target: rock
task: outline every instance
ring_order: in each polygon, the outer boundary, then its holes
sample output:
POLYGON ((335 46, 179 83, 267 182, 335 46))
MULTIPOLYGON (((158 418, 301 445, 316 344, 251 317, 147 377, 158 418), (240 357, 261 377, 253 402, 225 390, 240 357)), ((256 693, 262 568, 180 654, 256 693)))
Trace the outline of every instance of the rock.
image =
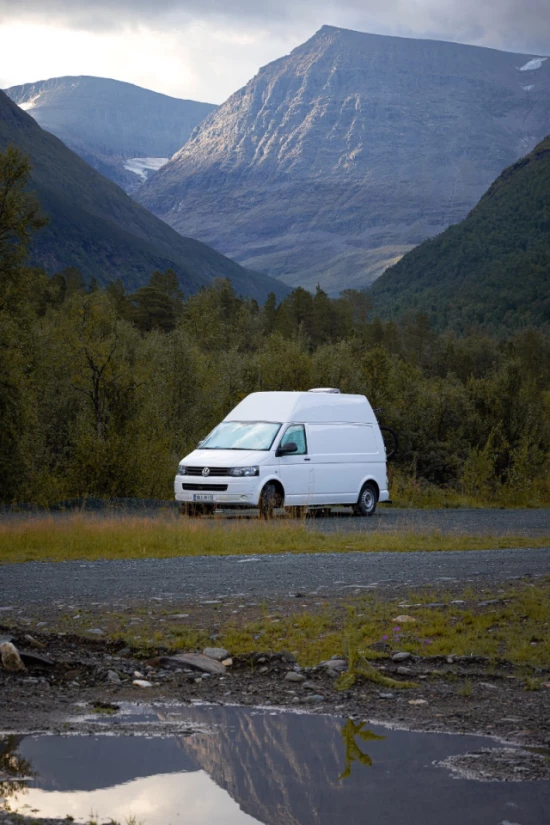
POLYGON ((225 667, 231 667, 233 664, 233 660, 230 656, 229 658, 223 660, 222 663, 225 667))
POLYGON ((397 670, 397 674, 406 676, 413 675, 413 671, 411 668, 404 666, 400 666, 397 670))
POLYGON ((222 662, 225 659, 229 659, 230 655, 228 651, 222 648, 205 648, 202 655, 207 656, 212 659, 222 662))
POLYGON ((104 631, 102 629, 98 628, 91 628, 93 629, 88 629, 84 632, 88 635, 92 635, 98 637, 102 637, 106 635, 104 631))
POLYGON ((392 657, 392 661, 397 662, 407 661, 408 660, 412 658, 412 654, 408 652, 397 652, 399 653, 395 653, 392 657))
POLYGON ((29 634, 25 634, 24 638, 33 648, 38 649, 44 649, 48 646, 46 644, 36 639, 29 634))
POLYGON ((494 684, 486 682, 479 682, 478 685, 486 689, 494 690, 498 690, 498 686, 494 684))
POLYGON ((6 643, 13 643, 14 641, 14 637, 10 635, 0 635, 0 645, 6 643))
POLYGON ((319 703, 325 701, 325 697, 321 695, 317 694, 313 695, 312 695, 304 697, 302 701, 306 703, 319 703))
POLYGON ((490 600, 486 600, 478 602, 478 606, 482 606, 482 607, 500 604, 502 600, 500 599, 488 599, 490 600))
POLYGON ((330 660, 321 662, 319 665, 320 668, 324 668, 328 671, 333 671, 338 673, 342 672, 347 671, 348 667, 346 661, 340 658, 334 659, 331 658, 330 660))
POLYGON ((46 657, 33 652, 25 651, 21 651, 20 654, 21 658, 26 665, 32 665, 42 667, 52 667, 56 664, 54 661, 46 657))
POLYGON ((172 614, 168 617, 171 619, 184 619, 189 617, 189 614, 185 613, 181 613, 177 614, 172 614))
POLYGON ((125 647, 123 648, 117 652, 117 656, 125 658, 131 655, 131 650, 129 647, 125 647))
POLYGON ((269 672, 269 667, 265 666, 263 666, 258 670, 259 674, 264 674, 268 672, 269 672))
POLYGON ((465 600, 462 600, 458 599, 456 600, 452 600, 450 603, 453 605, 463 605, 466 603, 465 600))
POLYGON ((136 670, 133 674, 134 678, 139 679, 143 679, 144 677, 144 676, 140 671, 136 670))
POLYGON ((283 661, 284 661, 291 664, 295 664, 296 663, 296 659, 294 654, 285 650, 284 649, 281 653, 282 662, 283 661))
POLYGON ((289 671, 286 675, 284 679, 285 682, 301 683, 306 681, 306 676, 303 675, 294 671, 289 671))
POLYGON ((304 689, 316 691, 318 689, 318 685, 313 681, 306 680, 301 684, 304 689))
POLYGON ((9 672, 22 672, 26 669, 17 649, 11 642, 3 642, 0 646, 0 658, 4 669, 9 672))
POLYGON ((122 681, 120 677, 116 671, 110 670, 107 673, 106 679, 109 683, 117 685, 121 685, 122 681))
POLYGON ((406 614, 403 614, 398 616, 391 620, 393 621, 403 623, 415 623, 417 622, 416 618, 413 617, 406 614))
POLYGON ((423 699, 413 699, 408 701, 408 704, 414 706, 427 705, 429 704, 427 700, 423 699))
POLYGON ((145 689, 146 688, 150 688, 153 686, 152 683, 146 680, 140 679, 135 679, 132 683, 134 686, 145 689))
POLYGON ((378 694, 379 698, 386 699, 390 699, 394 698, 394 694, 390 692, 379 692, 378 694))
POLYGON ((448 606, 444 603, 430 603, 426 605, 429 608, 438 608, 443 609, 447 607, 448 606))
POLYGON ((222 663, 203 654, 189 653, 184 653, 171 656, 165 656, 159 657, 160 664, 163 668, 172 669, 187 667, 198 671, 222 675, 226 673, 226 668, 222 663))

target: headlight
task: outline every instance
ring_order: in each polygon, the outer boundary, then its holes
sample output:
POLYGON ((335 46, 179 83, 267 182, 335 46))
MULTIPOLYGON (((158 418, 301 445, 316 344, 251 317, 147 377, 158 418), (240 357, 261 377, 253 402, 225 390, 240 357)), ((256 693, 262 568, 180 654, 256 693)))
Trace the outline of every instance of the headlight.
POLYGON ((251 467, 237 467, 229 469, 229 476, 242 477, 259 476, 259 466, 253 466, 251 467))
POLYGON ((181 476, 186 474, 186 467, 184 464, 180 464, 178 467, 177 471, 177 475, 181 476))

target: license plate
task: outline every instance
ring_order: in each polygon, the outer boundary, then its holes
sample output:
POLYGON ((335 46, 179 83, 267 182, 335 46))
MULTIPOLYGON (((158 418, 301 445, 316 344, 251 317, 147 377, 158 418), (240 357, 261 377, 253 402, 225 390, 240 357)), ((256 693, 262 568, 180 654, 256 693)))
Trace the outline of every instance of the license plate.
POLYGON ((212 494, 195 494, 192 499, 196 502, 213 502, 214 498, 212 494))

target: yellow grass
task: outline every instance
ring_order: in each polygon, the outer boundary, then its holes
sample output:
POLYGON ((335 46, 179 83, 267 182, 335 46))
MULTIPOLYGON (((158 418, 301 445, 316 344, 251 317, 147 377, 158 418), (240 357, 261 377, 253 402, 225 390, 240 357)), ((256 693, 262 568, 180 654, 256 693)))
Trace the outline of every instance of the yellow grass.
POLYGON ((482 535, 444 534, 427 526, 425 531, 381 530, 367 522, 366 532, 322 532, 304 524, 282 520, 269 522, 239 520, 222 523, 210 520, 195 520, 168 516, 155 518, 137 517, 96 517, 78 514, 59 518, 49 516, 18 522, 0 524, 0 563, 35 561, 49 561, 156 558, 245 554, 352 552, 391 552, 469 550, 504 548, 550 547, 550 535, 538 538, 509 535, 482 535))

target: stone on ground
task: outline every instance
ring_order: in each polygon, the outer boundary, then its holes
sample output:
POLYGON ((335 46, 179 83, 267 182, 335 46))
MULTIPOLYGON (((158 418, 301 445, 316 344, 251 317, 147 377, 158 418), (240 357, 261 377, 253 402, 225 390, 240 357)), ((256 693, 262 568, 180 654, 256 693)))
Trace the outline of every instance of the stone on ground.
POLYGON ((16 647, 10 642, 3 642, 0 646, 0 656, 3 668, 9 672, 20 672, 25 670, 25 666, 16 647))

